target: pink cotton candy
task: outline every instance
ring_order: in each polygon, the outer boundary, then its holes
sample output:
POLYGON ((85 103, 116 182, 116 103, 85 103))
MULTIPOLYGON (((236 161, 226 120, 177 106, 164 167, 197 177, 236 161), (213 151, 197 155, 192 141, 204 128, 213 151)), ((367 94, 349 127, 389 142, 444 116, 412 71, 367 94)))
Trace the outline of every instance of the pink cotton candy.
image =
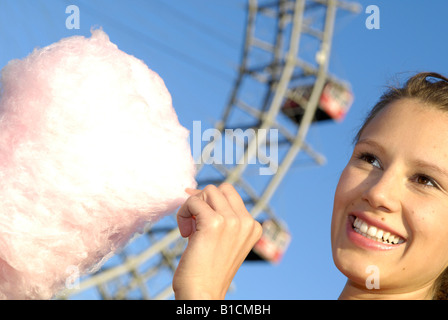
POLYGON ((102 30, 93 30, 91 39, 80 36, 69 37, 42 49, 37 49, 23 60, 13 60, 2 70, 0 107, 0 299, 45 299, 53 297, 57 291, 63 288, 74 267, 82 273, 96 269, 148 223, 176 210, 188 198, 184 188, 197 186, 194 179, 194 165, 188 141, 189 131, 181 126, 172 105, 171 97, 161 78, 141 61, 119 50, 102 30))

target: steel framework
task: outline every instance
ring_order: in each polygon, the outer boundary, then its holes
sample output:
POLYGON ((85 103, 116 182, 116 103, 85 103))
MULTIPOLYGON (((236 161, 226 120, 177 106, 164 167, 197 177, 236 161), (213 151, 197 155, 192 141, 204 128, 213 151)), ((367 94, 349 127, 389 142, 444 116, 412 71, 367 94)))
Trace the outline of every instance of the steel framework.
MULTIPOLYGON (((225 181, 233 184, 241 194, 251 214, 259 220, 270 219, 280 224, 280 220, 269 207, 269 202, 300 150, 317 165, 325 163, 325 157, 314 150, 305 140, 308 131, 314 120, 323 88, 327 81, 340 82, 327 73, 337 8, 359 13, 359 4, 333 0, 270 0, 264 1, 248 0, 245 39, 238 75, 223 115, 212 130, 208 141, 201 140, 202 151, 197 160, 197 180, 200 187, 210 183, 219 184, 225 181), (298 122, 294 123, 280 111, 286 99, 300 103, 305 111, 298 122), (313 88, 306 98, 295 88, 306 86, 313 88), (232 149, 223 149, 223 144, 230 144, 232 149), (221 158, 216 155, 223 151, 221 158)), ((72 289, 66 291, 59 297, 69 298, 88 291, 95 297, 105 299, 166 299, 172 297, 171 279, 187 241, 180 237, 174 217, 170 215, 133 240, 122 252, 111 259, 97 272, 72 285, 72 289)))

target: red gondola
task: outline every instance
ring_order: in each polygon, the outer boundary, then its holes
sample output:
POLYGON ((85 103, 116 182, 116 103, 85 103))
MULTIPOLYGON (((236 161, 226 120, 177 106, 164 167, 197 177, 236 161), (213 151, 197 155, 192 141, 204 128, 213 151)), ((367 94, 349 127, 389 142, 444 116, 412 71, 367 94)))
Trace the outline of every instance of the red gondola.
MULTIPOLYGON (((353 102, 354 97, 350 89, 344 85, 334 82, 329 81, 325 85, 320 96, 318 108, 317 109, 313 121, 335 120, 339 122, 344 119, 353 102)), ((313 85, 298 87, 293 90, 293 94, 301 99, 287 99, 282 108, 282 112, 299 125, 305 111, 305 104, 307 103, 312 91, 313 85), (302 101, 298 104, 297 100, 302 101)))

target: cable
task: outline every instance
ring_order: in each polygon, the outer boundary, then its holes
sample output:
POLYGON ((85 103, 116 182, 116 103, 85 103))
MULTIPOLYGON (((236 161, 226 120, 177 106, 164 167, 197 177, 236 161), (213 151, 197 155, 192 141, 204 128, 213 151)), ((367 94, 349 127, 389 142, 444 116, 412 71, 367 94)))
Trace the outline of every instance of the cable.
POLYGON ((209 74, 227 83, 233 80, 233 76, 230 76, 214 66, 207 64, 200 60, 166 44, 164 42, 126 24, 113 17, 107 16, 85 2, 83 2, 82 8, 97 16, 99 16, 104 19, 115 25, 130 35, 136 38, 145 45, 153 47, 158 47, 161 51, 174 58, 190 66, 192 66, 209 74), (148 44, 149 41, 151 45, 148 44))
MULTIPOLYGON (((203 32, 199 32, 187 22, 182 19, 177 15, 173 15, 171 11, 161 10, 156 6, 154 8, 154 2, 146 2, 141 0, 137 3, 141 4, 144 10, 132 10, 133 18, 133 24, 140 22, 144 30, 148 23, 152 25, 151 30, 155 31, 159 38, 163 38, 165 43, 169 42, 174 43, 176 48, 181 46, 188 41, 188 45, 192 45, 189 54, 206 56, 208 61, 212 59, 217 61, 216 63, 210 62, 216 65, 222 65, 226 69, 231 68, 235 69, 237 64, 229 59, 228 49, 224 50, 218 45, 227 44, 218 39, 212 39, 212 42, 208 38, 208 34, 203 32), (147 11, 152 12, 158 12, 153 18, 148 18, 147 11), (160 21, 153 22, 158 18, 160 21), (165 32, 168 30, 173 32, 165 32)), ((237 50, 240 46, 230 47, 235 53, 240 51, 237 50)))
POLYGON ((212 29, 212 26, 204 24, 192 18, 181 11, 170 5, 165 2, 158 0, 159 6, 164 7, 170 14, 180 19, 181 20, 187 22, 191 26, 203 33, 215 39, 218 39, 231 48, 239 47, 239 45, 234 39, 229 37, 225 34, 222 33, 216 29, 212 29))

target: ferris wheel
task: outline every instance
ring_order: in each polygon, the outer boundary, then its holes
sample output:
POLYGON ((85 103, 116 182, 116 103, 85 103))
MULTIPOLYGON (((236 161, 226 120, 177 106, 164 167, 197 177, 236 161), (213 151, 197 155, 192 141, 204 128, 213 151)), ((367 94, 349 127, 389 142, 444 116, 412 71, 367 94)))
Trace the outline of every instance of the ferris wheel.
MULTIPOLYGON (((237 77, 221 118, 209 132, 207 139, 201 140, 200 152, 196 155, 198 187, 225 182, 232 183, 241 195, 249 211, 263 225, 263 235, 246 260, 279 262, 290 240, 287 226, 269 206, 269 202, 300 151, 318 165, 325 163, 325 157, 305 141, 310 125, 319 121, 341 121, 350 108, 353 98, 350 85, 327 73, 337 9, 358 13, 361 7, 356 3, 333 0, 248 0, 244 44, 237 77)), ((171 279, 187 242, 178 232, 175 217, 171 216, 162 220, 137 237, 119 254, 111 258, 98 272, 83 279, 75 286, 62 294, 60 298, 68 298, 92 289, 103 299, 166 299, 172 297, 171 279)))

